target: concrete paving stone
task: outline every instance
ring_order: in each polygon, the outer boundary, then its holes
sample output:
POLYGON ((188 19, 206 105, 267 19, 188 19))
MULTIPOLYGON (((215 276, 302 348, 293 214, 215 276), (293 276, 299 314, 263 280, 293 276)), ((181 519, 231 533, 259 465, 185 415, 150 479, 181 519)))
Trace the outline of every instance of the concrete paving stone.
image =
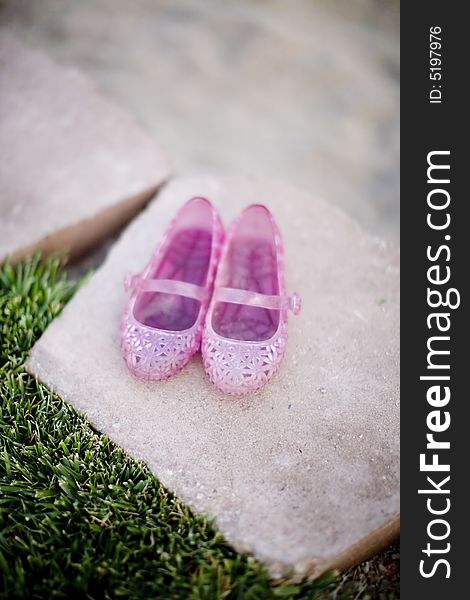
POLYGON ((174 179, 126 229, 99 270, 65 308, 34 347, 26 367, 138 460, 144 460, 162 483, 197 510, 213 517, 228 541, 241 551, 251 552, 266 563, 274 577, 291 572, 314 577, 330 567, 346 568, 385 546, 398 532, 399 498, 399 258, 397 250, 364 234, 359 226, 341 210, 280 180, 229 176, 174 179), (287 353, 280 371, 265 388, 254 395, 241 398, 228 397, 215 390, 204 373, 200 356, 196 356, 182 372, 164 382, 144 382, 133 377, 127 370, 119 350, 119 321, 126 299, 122 285, 125 271, 139 272, 178 206, 195 194, 212 199, 227 225, 248 202, 263 202, 270 206, 283 232, 286 248, 288 290, 300 292, 304 302, 301 316, 291 318, 287 353))
POLYGON ((399 243, 399 0, 285 0, 221 2, 217 0, 140 0, 134 3, 127 0, 1 0, 0 19, 20 37, 44 49, 62 63, 79 66, 103 91, 129 109, 160 142, 180 175, 204 173, 282 176, 342 207, 372 233, 399 243))
POLYGON ((157 189, 169 176, 168 163, 155 143, 141 131, 132 117, 100 95, 89 81, 75 70, 56 65, 46 56, 27 47, 3 28, 0 32, 0 260, 9 254, 14 261, 30 254, 39 247, 46 253, 67 248, 73 254, 79 254, 128 221, 154 194, 157 189))

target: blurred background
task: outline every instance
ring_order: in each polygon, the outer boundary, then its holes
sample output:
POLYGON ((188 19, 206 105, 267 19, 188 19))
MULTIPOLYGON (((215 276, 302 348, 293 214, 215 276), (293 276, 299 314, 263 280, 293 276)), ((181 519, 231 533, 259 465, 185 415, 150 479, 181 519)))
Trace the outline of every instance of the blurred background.
POLYGON ((286 179, 338 205, 357 218, 368 231, 398 244, 399 232, 399 0, 240 0, 233 2, 203 0, 0 0, 0 22, 24 41, 46 51, 59 62, 78 67, 91 78, 101 91, 129 109, 168 154, 177 174, 214 173, 275 175, 286 179))

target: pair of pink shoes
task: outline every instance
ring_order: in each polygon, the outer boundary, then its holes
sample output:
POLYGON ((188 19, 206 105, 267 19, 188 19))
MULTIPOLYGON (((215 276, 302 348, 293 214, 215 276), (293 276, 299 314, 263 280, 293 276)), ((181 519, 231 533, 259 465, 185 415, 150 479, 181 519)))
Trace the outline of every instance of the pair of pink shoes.
POLYGON ((163 380, 178 372, 201 347, 205 371, 214 385, 223 392, 231 394, 245 394, 256 390, 266 384, 278 368, 284 354, 287 338, 289 308, 296 315, 300 310, 300 297, 296 294, 286 297, 283 246, 279 230, 270 211, 263 205, 249 205, 234 222, 225 237, 220 217, 209 201, 203 198, 193 198, 183 205, 170 224, 147 265, 140 274, 126 276, 125 287, 132 292, 121 322, 121 350, 128 367, 135 376, 148 380, 163 380))

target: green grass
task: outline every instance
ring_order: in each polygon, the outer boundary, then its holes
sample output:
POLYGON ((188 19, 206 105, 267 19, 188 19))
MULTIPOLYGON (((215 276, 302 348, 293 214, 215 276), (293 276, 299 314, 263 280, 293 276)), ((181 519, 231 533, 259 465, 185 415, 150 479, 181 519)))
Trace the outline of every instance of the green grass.
POLYGON ((196 515, 178 499, 162 487, 143 464, 131 459, 105 436, 97 432, 68 405, 24 371, 24 362, 32 345, 77 289, 77 284, 69 281, 57 258, 41 262, 37 256, 14 267, 5 263, 0 269, 0 598, 99 598, 230 599, 257 600, 272 598, 312 599, 319 598, 396 598, 398 593, 397 573, 383 573, 379 567, 397 564, 389 555, 351 572, 342 578, 330 575, 314 583, 295 584, 289 581, 271 581, 262 565, 250 556, 241 555, 231 548, 205 518, 196 515))

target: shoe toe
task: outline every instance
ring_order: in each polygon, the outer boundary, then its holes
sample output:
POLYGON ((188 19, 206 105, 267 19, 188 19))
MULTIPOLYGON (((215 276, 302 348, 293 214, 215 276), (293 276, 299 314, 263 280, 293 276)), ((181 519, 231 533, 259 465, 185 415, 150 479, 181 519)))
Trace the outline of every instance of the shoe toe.
POLYGON ((198 349, 197 335, 193 332, 177 333, 158 330, 151 330, 146 327, 142 327, 137 324, 128 323, 124 319, 121 336, 121 348, 122 354, 130 371, 136 376, 142 379, 158 381, 166 379, 181 370, 187 363, 191 357, 198 349))
POLYGON ((256 391, 265 385, 277 371, 285 350, 285 340, 283 336, 279 336, 274 340, 270 340, 269 344, 244 342, 233 340, 227 340, 211 335, 204 337, 202 347, 203 360, 205 369, 211 381, 218 389, 227 394, 242 395, 256 391))

